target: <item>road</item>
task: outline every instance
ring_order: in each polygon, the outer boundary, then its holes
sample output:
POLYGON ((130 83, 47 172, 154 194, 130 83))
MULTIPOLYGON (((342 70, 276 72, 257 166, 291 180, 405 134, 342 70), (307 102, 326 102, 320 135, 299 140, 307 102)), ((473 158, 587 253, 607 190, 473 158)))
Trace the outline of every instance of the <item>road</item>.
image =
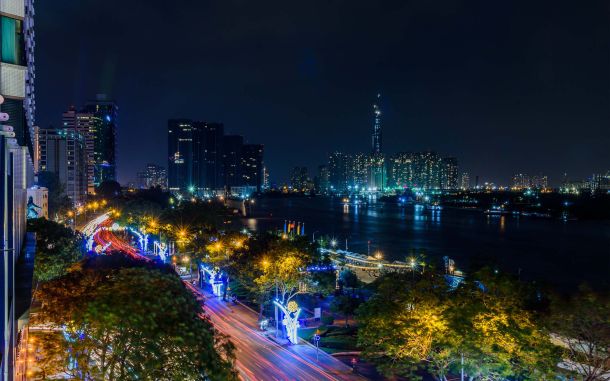
MULTIPOLYGON (((316 349, 306 344, 282 346, 266 337, 257 327, 257 314, 244 306, 230 302, 226 302, 205 292, 205 310, 218 330, 230 336, 237 349, 236 357, 237 361, 237 367, 243 379, 248 380, 297 380, 301 381, 330 380, 364 380, 364 378, 353 374, 348 366, 322 351, 319 352, 319 360, 316 360, 316 349)), ((189 285, 193 292, 202 295, 202 291, 189 285)))
MULTIPOLYGON (((241 305, 223 301, 189 284, 185 283, 190 290, 197 296, 199 301, 204 300, 204 310, 211 320, 217 330, 229 336, 236 348, 236 367, 242 379, 248 381, 268 381, 272 380, 281 381, 317 381, 321 380, 338 381, 349 380, 360 381, 365 379, 352 373, 350 368, 345 364, 322 351, 319 352, 319 359, 316 359, 316 349, 307 344, 282 346, 266 337, 257 327, 257 313, 241 305)), ((112 249, 125 251, 129 256, 140 256, 135 248, 111 231, 105 230, 93 237, 97 243, 102 245, 110 242, 112 249)), ((108 225, 112 222, 108 221, 104 223, 108 225)))

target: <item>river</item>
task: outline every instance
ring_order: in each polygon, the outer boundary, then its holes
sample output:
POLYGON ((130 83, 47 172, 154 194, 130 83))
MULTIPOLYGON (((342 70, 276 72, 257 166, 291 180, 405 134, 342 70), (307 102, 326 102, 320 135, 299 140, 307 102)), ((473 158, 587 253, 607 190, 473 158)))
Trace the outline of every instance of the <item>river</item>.
POLYGON ((301 198, 260 198, 251 208, 249 217, 242 220, 245 226, 255 232, 282 228, 285 219, 305 222, 305 230, 308 237, 326 235, 335 237, 341 248, 345 248, 345 240, 350 251, 366 254, 370 248, 371 254, 379 250, 387 260, 405 260, 410 249, 424 249, 428 260, 442 267, 442 257, 447 256, 455 260, 457 268, 467 271, 470 267, 482 263, 491 264, 501 271, 509 271, 526 280, 533 280, 569 291, 585 281, 596 288, 608 289, 610 274, 610 221, 566 221, 506 216, 487 216, 480 212, 445 208, 440 211, 432 211, 411 205, 400 206, 396 204, 371 201, 367 206, 344 206, 339 198, 301 198))

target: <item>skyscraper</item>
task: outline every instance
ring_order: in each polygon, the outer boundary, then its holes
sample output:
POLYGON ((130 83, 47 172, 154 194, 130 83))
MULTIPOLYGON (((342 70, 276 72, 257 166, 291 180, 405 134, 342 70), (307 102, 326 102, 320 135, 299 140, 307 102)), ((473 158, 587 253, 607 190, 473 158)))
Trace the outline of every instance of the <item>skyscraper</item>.
POLYGON ((185 119, 173 119, 168 121, 168 186, 170 191, 182 192, 186 192, 191 186, 194 191, 193 174, 193 158, 192 129, 193 131, 192 121, 185 119))
POLYGON ((224 130, 224 126, 219 123, 197 122, 192 122, 192 139, 193 171, 193 184, 198 192, 212 194, 224 187, 224 181, 222 173, 222 168, 223 160, 222 153, 224 130))
POLYGON ((467 172, 463 172, 461 176, 461 189, 465 190, 469 190, 470 188, 470 180, 469 173, 467 172))
POLYGON ((145 170, 137 173, 138 181, 138 186, 148 189, 154 187, 158 187, 163 190, 167 189, 167 172, 165 168, 152 163, 147 163, 145 169, 145 170))
POLYGON ((381 94, 377 94, 377 98, 375 103, 373 105, 373 112, 374 120, 373 124, 372 143, 372 154, 380 154, 382 151, 382 134, 381 117, 380 100, 381 94))
POLYGON ((441 158, 441 181, 440 188, 444 190, 454 190, 458 188, 458 163, 457 158, 451 157, 441 158))
POLYGON ((87 172, 88 166, 87 157, 86 142, 84 137, 74 129, 66 129, 44 128, 39 130, 40 162, 40 171, 46 171, 56 174, 59 181, 63 186, 67 195, 76 206, 84 203, 88 189, 88 179, 87 172))
POLYGON ((320 165, 318 168, 318 172, 316 186, 316 192, 323 194, 328 194, 330 186, 329 177, 329 170, 328 166, 324 165, 320 165))
POLYGON ((92 115, 94 126, 93 132, 94 152, 94 167, 93 182, 96 187, 104 181, 111 180, 116 180, 116 156, 115 147, 118 112, 118 107, 114 101, 109 99, 105 94, 97 94, 96 99, 86 103, 82 113, 92 115))
POLYGON ((348 188, 348 183, 350 179, 349 169, 350 165, 350 156, 341 152, 334 152, 330 154, 328 164, 330 191, 333 192, 345 192, 348 188))
POLYGON ((307 167, 294 167, 291 173, 290 180, 291 185, 293 189, 297 190, 302 191, 308 190, 309 184, 309 178, 308 171, 307 167))
POLYGON ((92 194, 95 193, 95 145, 96 122, 93 114, 78 112, 74 106, 71 106, 68 111, 64 112, 62 115, 62 119, 63 129, 70 131, 81 136, 84 140, 84 146, 86 158, 85 164, 86 182, 86 193, 92 194))
POLYGON ((226 192, 226 187, 251 186, 260 191, 263 180, 263 145, 243 145, 243 137, 236 135, 224 136, 224 124, 195 121, 187 119, 170 119, 168 123, 168 182, 170 191, 184 193, 196 193, 202 195, 210 195, 226 192))
POLYGON ((243 144, 243 136, 237 135, 226 135, 223 139, 223 150, 222 154, 223 158, 222 163, 222 173, 224 177, 224 183, 228 190, 233 186, 239 186, 241 182, 241 175, 240 171, 241 165, 241 152, 243 144))
POLYGON ((241 165, 242 185, 247 186, 256 187, 257 192, 261 190, 263 178, 263 162, 264 146, 261 144, 246 144, 242 146, 241 161, 241 165))

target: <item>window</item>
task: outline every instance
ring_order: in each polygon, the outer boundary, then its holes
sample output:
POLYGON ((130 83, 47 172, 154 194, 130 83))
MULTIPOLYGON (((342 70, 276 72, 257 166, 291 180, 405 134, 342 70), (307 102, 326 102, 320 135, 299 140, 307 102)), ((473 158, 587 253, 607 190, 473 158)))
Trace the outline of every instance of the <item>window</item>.
POLYGON ((25 59, 23 45, 24 47, 24 41, 22 27, 22 21, 4 16, 2 16, 0 25, 1 47, 1 61, 7 63, 19 65, 25 65, 25 59))

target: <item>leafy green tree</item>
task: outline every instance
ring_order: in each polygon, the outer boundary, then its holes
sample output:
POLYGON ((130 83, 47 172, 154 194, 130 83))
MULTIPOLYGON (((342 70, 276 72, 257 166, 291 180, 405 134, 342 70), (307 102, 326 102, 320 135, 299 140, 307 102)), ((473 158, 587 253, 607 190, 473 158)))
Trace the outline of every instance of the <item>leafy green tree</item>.
POLYGON ((409 274, 387 274, 376 282, 376 294, 358 309, 357 316, 361 326, 359 333, 359 346, 365 348, 365 354, 379 365, 380 370, 386 374, 395 374, 415 377, 412 372, 424 368, 438 380, 446 380, 448 373, 464 371, 470 380, 499 380, 513 377, 522 380, 542 380, 551 379, 559 358, 555 347, 551 344, 548 333, 544 331, 531 312, 524 308, 525 298, 516 282, 505 277, 496 276, 487 270, 478 273, 456 290, 449 290, 443 277, 437 276, 430 272, 420 275, 415 282, 409 282, 409 274))
POLYGON ((503 379, 509 377, 517 377, 523 380, 541 380, 554 379, 557 364, 560 360, 557 349, 551 342, 549 334, 533 313, 526 308, 527 295, 525 287, 508 276, 495 273, 487 268, 473 274, 471 279, 466 282, 453 294, 452 325, 457 332, 463 332, 459 349, 466 359, 466 372, 472 379, 481 380, 503 379))
POLYGON ((60 344, 65 354, 61 364, 64 376, 76 379, 140 380, 233 380, 238 378, 233 368, 234 348, 228 339, 215 330, 198 303, 186 289, 179 278, 168 270, 159 269, 141 264, 130 267, 99 266, 100 258, 97 263, 86 261, 77 269, 42 286, 37 292, 37 299, 43 304, 36 321, 64 332, 60 344), (76 362, 78 367, 70 366, 76 362))
POLYGON ((443 380, 453 357, 445 354, 453 348, 444 344, 451 333, 445 312, 449 307, 446 303, 446 287, 442 281, 430 275, 419 279, 414 285, 411 281, 411 274, 401 273, 388 273, 376 281, 376 293, 358 309, 357 316, 360 326, 358 333, 358 345, 364 349, 364 355, 377 364, 380 371, 387 375, 402 375, 414 377, 416 369, 427 368, 427 363, 436 364, 431 360, 436 359, 440 365, 441 356, 450 357, 450 361, 443 361, 444 365, 434 372, 438 380, 443 380))
POLYGON ((81 259, 84 254, 84 244, 82 238, 70 229, 61 224, 41 218, 28 221, 28 230, 36 233, 37 244, 36 248, 34 272, 34 279, 39 282, 44 282, 63 275, 70 267, 81 259))

